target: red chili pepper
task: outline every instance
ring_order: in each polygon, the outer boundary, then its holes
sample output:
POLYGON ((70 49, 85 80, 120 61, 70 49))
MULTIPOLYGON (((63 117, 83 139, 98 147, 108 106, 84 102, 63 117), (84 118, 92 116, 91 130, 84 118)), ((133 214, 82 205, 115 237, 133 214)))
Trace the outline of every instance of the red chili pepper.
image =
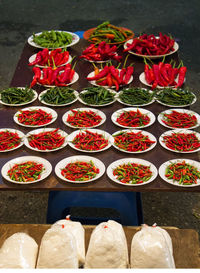
POLYGON ((69 114, 66 121, 70 124, 75 127, 83 128, 87 128, 97 126, 102 120, 101 116, 96 113, 95 112, 91 110, 87 111, 73 110, 73 109, 71 110, 73 114, 69 114))
POLYGON ((168 126, 172 127, 173 128, 189 128, 195 126, 197 123, 197 119, 195 115, 194 114, 184 113, 182 113, 174 110, 170 112, 172 113, 166 114, 168 113, 164 113, 163 117, 162 122, 168 126))
POLYGON ((129 110, 131 111, 125 111, 121 114, 119 116, 116 120, 119 124, 124 126, 127 127, 139 127, 147 125, 150 121, 150 119, 147 114, 142 114, 139 110, 135 111, 129 110))

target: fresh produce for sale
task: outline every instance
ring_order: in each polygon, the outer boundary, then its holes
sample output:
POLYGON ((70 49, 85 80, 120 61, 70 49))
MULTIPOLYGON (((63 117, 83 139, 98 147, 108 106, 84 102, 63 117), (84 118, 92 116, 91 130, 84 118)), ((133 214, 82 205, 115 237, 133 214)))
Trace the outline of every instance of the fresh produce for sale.
POLYGON ((95 165, 92 161, 88 162, 82 161, 75 161, 77 162, 68 163, 61 171, 61 175, 66 179, 72 181, 87 181, 95 178, 100 171, 95 165))
POLYGON ((99 45, 93 44, 92 44, 85 49, 80 57, 81 58, 83 58, 89 61, 105 61, 113 59, 119 62, 122 60, 122 56, 119 56, 117 52, 117 45, 111 46, 104 41, 103 41, 98 44, 99 45))
POLYGON ((94 81, 94 82, 96 85, 107 86, 111 88, 113 87, 118 91, 120 86, 129 84, 132 80, 132 75, 134 70, 133 66, 129 66, 125 68, 125 67, 121 69, 115 68, 112 64, 111 66, 105 65, 104 68, 98 71, 96 71, 96 70, 88 75, 87 80, 90 81, 94 81))
POLYGON ((10 105, 15 106, 13 105, 19 106, 17 105, 27 104, 31 102, 35 99, 37 98, 37 96, 36 92, 32 89, 28 87, 9 87, 9 88, 1 90, 0 93, 0 99, 3 104, 10 105))
POLYGON ((5 269, 7 268, 12 269, 35 269, 38 251, 38 245, 34 239, 32 237, 27 234, 23 232, 18 232, 13 234, 4 241, 1 247, 0 256, 0 268, 5 269))
POLYGON ((123 52, 132 51, 137 54, 142 55, 146 55, 150 56, 155 55, 164 55, 174 51, 174 46, 175 40, 171 37, 160 32, 158 37, 154 36, 153 34, 149 35, 145 34, 141 35, 140 36, 133 39, 132 42, 128 42, 126 43, 126 47, 123 52))
POLYGON ((96 87, 88 87, 83 90, 79 95, 79 97, 83 103, 90 105, 102 106, 105 105, 109 104, 115 101, 115 99, 116 93, 103 87, 99 87, 95 86, 96 87))
POLYGON ((197 184, 197 180, 200 179, 200 172, 196 167, 189 163, 188 164, 185 160, 181 160, 177 162, 173 162, 166 167, 165 173, 165 177, 170 180, 172 179, 174 181, 178 182, 178 184, 184 185, 188 185, 197 184))
POLYGON ((140 106, 149 104, 154 101, 154 97, 155 93, 150 90, 138 87, 132 87, 130 88, 122 89, 119 94, 118 101, 122 103, 127 105, 140 106))
POLYGON ((14 149, 18 147, 22 143, 23 139, 23 132, 22 134, 21 131, 19 136, 19 132, 15 131, 15 133, 13 129, 9 130, 11 129, 4 130, 6 129, 0 129, 0 152, 5 151, 13 150, 14 149))
POLYGON ((86 255, 85 268, 128 268, 128 250, 126 238, 122 225, 112 220, 108 220, 110 221, 103 222, 96 226, 91 235, 88 248, 86 255))
POLYGON ((90 42, 98 44, 99 43, 102 41, 112 44, 124 43, 127 39, 129 39, 134 36, 134 33, 132 31, 122 27, 118 27, 114 25, 110 24, 110 22, 108 21, 106 21, 104 22, 96 27, 96 28, 89 30, 84 33, 84 38, 90 41, 90 42))
POLYGON ((150 123, 150 119, 148 115, 149 114, 144 114, 138 109, 135 111, 131 110, 129 111, 125 111, 119 115, 116 121, 119 124, 125 127, 139 127, 144 126, 150 123))
MULTIPOLYGON (((150 85, 153 90, 157 87, 168 87, 172 86, 176 88, 180 87, 184 84, 187 67, 183 66, 183 63, 181 62, 178 67, 173 67, 172 64, 168 63, 164 63, 164 59, 163 61, 158 63, 159 64, 152 64, 152 66, 151 66, 147 63, 145 59, 144 58, 145 63, 144 72, 144 76, 146 81, 148 85, 150 85)), ((141 73, 140 78, 142 74, 141 73)))
POLYGON ((61 47, 51 51, 50 52, 48 48, 45 48, 37 53, 34 57, 30 57, 34 59, 32 62, 29 62, 29 66, 35 66, 33 65, 41 66, 54 67, 58 67, 65 64, 69 61, 69 52, 65 50, 66 51, 62 51, 61 47))
POLYGON ((171 238, 167 231, 159 227, 155 224, 151 227, 143 224, 141 230, 135 233, 132 239, 131 246, 131 255, 130 260, 131 268, 148 268, 146 269, 155 268, 175 268, 173 253, 173 249, 172 242, 171 238))
POLYGON ((51 113, 48 113, 42 109, 32 109, 28 110, 28 109, 26 110, 20 110, 18 115, 17 116, 18 122, 24 125, 33 126, 40 126, 45 125, 49 123, 53 120, 53 117, 51 113))
POLYGON ((64 228, 62 228, 58 225, 53 228, 48 229, 44 234, 41 241, 37 263, 37 267, 35 268, 42 269, 51 268, 55 270, 56 269, 70 268, 77 269, 78 267, 78 254, 76 240, 76 239, 71 231, 66 232, 64 228))
POLYGON ((58 86, 45 90, 47 91, 42 92, 39 97, 40 101, 45 103, 45 104, 57 106, 60 106, 72 103, 76 100, 77 96, 75 90, 69 87, 56 87, 58 86))
POLYGON ((72 42, 73 37, 71 33, 64 31, 58 31, 53 30, 49 31, 44 31, 40 34, 39 35, 33 34, 33 42, 42 47, 47 48, 57 48, 65 46, 71 44, 72 42))
POLYGON ((196 96, 192 92, 187 89, 183 89, 179 88, 178 89, 170 88, 165 88, 158 92, 155 97, 156 99, 159 103, 171 106, 188 106, 192 104, 196 101, 196 96))
POLYGON ((50 67, 41 69, 38 67, 33 67, 32 72, 33 70, 34 75, 33 79, 30 85, 30 87, 32 87, 36 84, 38 84, 46 86, 66 86, 73 83, 77 80, 78 80, 78 75, 74 70, 74 66, 72 67, 73 66, 69 63, 64 66, 59 67, 55 68, 50 67))

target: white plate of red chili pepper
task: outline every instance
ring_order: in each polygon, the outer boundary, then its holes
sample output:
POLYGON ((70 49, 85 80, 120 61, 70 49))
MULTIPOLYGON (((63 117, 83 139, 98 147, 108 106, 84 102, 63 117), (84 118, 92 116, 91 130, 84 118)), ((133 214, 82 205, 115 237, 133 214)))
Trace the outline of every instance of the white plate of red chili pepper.
POLYGON ((16 112, 13 118, 16 123, 22 126, 35 128, 45 126, 50 124, 54 122, 57 118, 57 112, 50 108, 41 106, 32 106, 34 107, 30 107, 24 108, 16 112))
POLYGON ((7 180, 10 182, 18 184, 30 184, 38 182, 46 178, 51 174, 52 168, 51 164, 47 160, 40 157, 34 156, 23 156, 21 157, 15 158, 9 161, 2 167, 1 172, 2 176, 7 180))
POLYGON ((175 129, 193 129, 199 126, 200 124, 200 115, 197 113, 193 111, 184 109, 169 109, 160 113, 157 118, 159 123, 164 126, 168 128, 175 129))
POLYGON ((75 129, 84 128, 93 128, 102 125, 106 120, 106 115, 101 111, 96 109, 90 108, 75 108, 77 109, 72 109, 68 111, 63 115, 62 119, 63 123, 72 128, 77 128, 75 129))
POLYGON ((188 159, 172 159, 162 164, 159 169, 159 174, 162 179, 168 183, 175 186, 184 187, 192 187, 199 186, 200 184, 200 163, 196 161, 188 159))
POLYGON ((157 143, 157 139, 150 133, 146 131, 140 130, 131 130, 127 129, 129 130, 124 130, 118 131, 112 134, 112 136, 114 140, 113 146, 117 149, 123 152, 130 153, 142 153, 147 152, 154 148, 155 147, 157 143))
MULTIPOLYGON (((58 67, 66 65, 66 64, 71 62, 72 61, 72 57, 69 55, 65 62, 58 64, 57 65, 55 61, 55 66, 58 67)), ((51 63, 47 63, 49 62, 42 64, 40 64, 40 62, 37 64, 34 65, 41 68, 52 66, 50 67, 53 67, 53 64, 51 63)), ((31 65, 31 63, 36 62, 37 55, 38 53, 37 54, 33 54, 29 59, 29 65, 31 65)))
POLYGON ((73 132, 68 136, 67 141, 68 139, 68 144, 74 149, 82 152, 86 152, 91 153, 104 151, 110 148, 113 142, 113 137, 108 133, 102 130, 96 129, 86 129, 82 130, 77 130, 73 132))
POLYGON ((167 131, 160 136, 159 141, 161 145, 162 146, 166 149, 174 152, 181 153, 192 153, 200 151, 200 134, 197 132, 191 130, 181 129, 177 129, 175 130, 171 130, 167 131))
POLYGON ((67 138, 68 134, 64 131, 61 130, 57 128, 40 128, 42 129, 37 129, 30 132, 25 136, 24 144, 30 149, 40 152, 51 152, 56 151, 63 148, 67 145, 67 138))
POLYGON ((26 135, 20 131, 15 129, 5 128, 1 128, 0 131, 0 152, 7 152, 12 151, 19 148, 23 145, 24 141, 24 136, 26 135))
POLYGON ((116 111, 112 114, 111 119, 113 123, 121 127, 125 128, 136 129, 143 128, 147 127, 151 125, 155 122, 155 115, 151 112, 148 110, 140 108, 135 108, 129 107, 131 108, 123 108, 116 111))
POLYGON ((73 156, 66 158, 62 160, 56 165, 55 170, 55 174, 61 179, 68 182, 77 184, 80 183, 86 183, 91 182, 98 179, 104 174, 105 170, 105 165, 98 159, 94 157, 89 156, 77 155, 78 156, 73 156))
POLYGON ((158 173, 157 168, 153 164, 148 161, 142 159, 136 158, 125 158, 115 161, 108 166, 107 170, 107 174, 110 179, 119 184, 127 186, 140 186, 147 184, 151 182, 157 177, 158 173))

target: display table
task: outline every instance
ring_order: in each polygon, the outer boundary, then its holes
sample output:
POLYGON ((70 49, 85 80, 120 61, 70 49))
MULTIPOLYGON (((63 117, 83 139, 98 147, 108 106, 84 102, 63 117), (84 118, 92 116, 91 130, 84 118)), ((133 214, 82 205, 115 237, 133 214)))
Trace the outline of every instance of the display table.
MULTIPOLYGON (((199 239, 198 234, 195 230, 189 229, 180 229, 173 227, 162 227, 168 232, 171 237, 173 246, 173 250, 176 268, 200 268, 199 249, 199 239)), ((13 234, 17 232, 25 232, 35 239, 40 246, 41 239, 44 233, 51 225, 29 224, 0 224, 0 247, 5 239, 13 234)), ((133 236, 140 228, 136 227, 124 227, 125 232, 127 240, 129 253, 130 254, 131 241, 133 236)), ((85 230, 85 239, 86 251, 87 249, 91 233, 95 226, 84 226, 85 230)))
MULTIPOLYGON (((116 192, 135 191, 146 192, 171 191, 175 192, 180 191, 200 192, 200 187, 184 188, 171 185, 163 181, 159 176, 152 182, 146 185, 137 187, 128 187, 124 185, 120 185, 113 182, 107 177, 106 173, 99 179, 94 182, 83 184, 73 184, 64 182, 57 178, 54 172, 55 165, 62 159, 74 155, 86 155, 87 153, 78 152, 67 145, 66 147, 58 151, 45 153, 35 152, 23 146, 16 150, 6 153, 0 153, 0 169, 8 160, 18 157, 27 155, 40 156, 48 160, 53 165, 53 171, 48 178, 38 183, 26 185, 21 185, 13 184, 0 177, 0 190, 56 190, 79 191, 95 191, 116 192)), ((185 157, 189 159, 198 160, 198 153, 187 154, 187 156, 166 150, 158 143, 153 150, 148 152, 139 154, 130 154, 121 152, 113 147, 105 151, 97 153, 89 154, 103 161, 107 169, 109 164, 116 160, 123 158, 129 158, 133 157, 147 160, 154 164, 157 168, 165 161, 172 159, 185 157)), ((10 86, 29 86, 33 76, 32 69, 28 64, 28 60, 30 56, 38 51, 38 50, 26 44, 23 50, 22 54, 18 63, 12 80, 10 86)), ((21 108, 17 107, 8 107, 1 105, 0 110, 0 128, 14 128, 20 130, 26 134, 32 129, 27 128, 16 124, 13 120, 13 115, 21 108)), ((79 81, 72 85, 75 90, 80 91, 84 88, 91 85, 85 77, 93 70, 92 64, 83 60, 78 60, 75 70, 79 75, 79 81)), ((114 102, 114 104, 107 106, 98 108, 106 114, 107 118, 106 122, 98 128, 106 131, 112 134, 121 129, 111 121, 111 115, 114 111, 127 106, 124 106, 118 102, 114 102)), ((70 109, 80 107, 84 107, 84 105, 77 101, 71 105, 64 107, 52 107, 58 114, 57 121, 46 127, 59 128, 69 133, 74 130, 66 126, 62 121, 63 114, 70 109)), ((139 82, 139 75, 143 72, 144 68, 143 59, 130 55, 127 64, 134 63, 134 68, 133 81, 129 86, 135 86, 146 87, 139 82)), ((158 139, 161 134, 168 129, 159 124, 157 121, 151 126, 144 129, 153 134, 158 139)), ((82 51, 88 45, 87 41, 81 39, 79 43, 73 47, 69 49, 72 56, 80 56, 82 51)), ((144 108, 153 112, 157 118, 160 112, 169 108, 155 102, 144 108)), ((46 88, 37 85, 33 88, 39 93, 46 88)), ((42 105, 37 99, 35 102, 23 107, 42 105)), ((175 60, 179 59, 177 53, 172 55, 175 60)), ((166 62, 170 60, 170 57, 167 57, 166 62)))

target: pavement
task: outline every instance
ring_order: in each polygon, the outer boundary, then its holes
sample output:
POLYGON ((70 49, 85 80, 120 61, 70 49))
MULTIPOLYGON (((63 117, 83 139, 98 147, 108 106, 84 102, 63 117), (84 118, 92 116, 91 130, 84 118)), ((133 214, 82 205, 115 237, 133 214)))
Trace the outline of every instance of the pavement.
MULTIPOLYGON (((1 12, 0 21, 0 89, 8 87, 24 45, 30 35, 45 30, 55 29, 72 31, 84 30, 96 26, 102 22, 108 20, 115 25, 122 26, 132 29, 136 35, 142 32, 157 34, 159 31, 172 34, 177 40, 180 46, 179 55, 183 62, 188 67, 187 76, 187 85, 198 97, 200 72, 199 68, 200 62, 200 54, 197 52, 200 47, 200 26, 199 22, 200 6, 200 2, 197 0, 185 1, 163 0, 159 1, 137 0, 133 1, 129 0, 92 1, 92 0, 83 1, 77 0, 72 1, 62 0, 52 1, 54 0, 31 0, 27 1, 23 0, 13 1, 9 0, 5 1, 1 0, 0 5, 1 12)), ((188 188, 188 192, 182 193, 142 193, 144 222, 151 225, 156 222, 159 225, 176 226, 180 228, 193 228, 200 232, 200 193, 190 193, 188 188)), ((45 223, 48 200, 48 192, 42 192, 24 191, 26 192, 5 191, 0 193, 0 223, 45 223)), ((192 109, 198 112, 199 108, 199 104, 195 104, 192 109)))

